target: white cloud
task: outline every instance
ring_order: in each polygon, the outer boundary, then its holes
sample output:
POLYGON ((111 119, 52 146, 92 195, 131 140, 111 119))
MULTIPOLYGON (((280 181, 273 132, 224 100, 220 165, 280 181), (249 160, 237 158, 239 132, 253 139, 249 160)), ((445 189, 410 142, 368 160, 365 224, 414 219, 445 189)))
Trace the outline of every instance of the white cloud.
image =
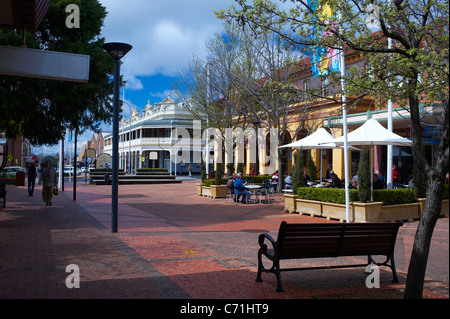
POLYGON ((214 11, 227 8, 234 4, 234 0, 193 0, 189 1, 181 0, 152 1, 134 0, 121 1, 117 0, 99 0, 106 8, 108 15, 104 22, 102 33, 107 42, 127 42, 133 46, 132 51, 125 56, 122 70, 129 89, 139 90, 143 88, 142 84, 136 77, 150 76, 158 74, 169 76, 175 76, 177 71, 185 68, 194 55, 204 56, 204 45, 207 40, 222 29, 222 22, 216 18, 214 11))

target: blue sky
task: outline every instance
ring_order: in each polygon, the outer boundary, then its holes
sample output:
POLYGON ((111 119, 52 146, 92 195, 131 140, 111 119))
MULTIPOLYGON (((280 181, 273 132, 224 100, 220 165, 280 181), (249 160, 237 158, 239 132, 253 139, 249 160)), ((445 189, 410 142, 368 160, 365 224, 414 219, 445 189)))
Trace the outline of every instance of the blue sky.
MULTIPOLYGON (((123 58, 122 73, 127 83, 122 90, 121 98, 125 89, 125 99, 132 107, 137 106, 139 110, 143 110, 149 99, 152 104, 162 101, 171 90, 170 83, 177 77, 178 71, 184 71, 194 55, 204 57, 205 53, 204 46, 206 41, 216 33, 223 29, 222 22, 216 18, 214 11, 227 8, 234 4, 234 0, 167 0, 163 1, 147 0, 100 0, 101 4, 106 7, 108 14, 105 20, 102 35, 107 42, 125 42, 131 44, 134 48, 123 58)), ((127 117, 130 109, 125 107, 124 112, 127 117)))

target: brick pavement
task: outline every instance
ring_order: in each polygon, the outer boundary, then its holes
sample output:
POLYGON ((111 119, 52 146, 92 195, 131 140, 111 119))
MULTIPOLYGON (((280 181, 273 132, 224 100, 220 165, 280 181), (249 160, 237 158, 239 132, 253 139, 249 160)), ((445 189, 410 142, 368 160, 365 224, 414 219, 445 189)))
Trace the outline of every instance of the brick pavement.
MULTIPOLYGON (((65 192, 54 198, 52 207, 42 205, 40 186, 33 197, 28 197, 26 187, 8 186, 7 208, 0 210, 0 298, 85 298, 214 299, 299 299, 401 298, 415 230, 418 222, 406 223, 400 230, 396 247, 396 261, 401 284, 392 285, 390 270, 381 270, 381 289, 366 289, 364 269, 320 270, 282 273, 284 293, 275 293, 276 279, 272 274, 263 274, 264 283, 255 283, 257 238, 260 233, 267 232, 276 237, 280 222, 334 222, 323 219, 283 213, 282 196, 273 204, 259 204, 237 205, 226 203, 224 199, 210 199, 196 195, 194 180, 174 185, 119 185, 119 232, 114 234, 110 230, 111 218, 110 187, 77 183, 77 200, 73 202, 71 184, 66 183, 65 192), (80 289, 67 289, 65 282, 67 276, 66 265, 77 264, 80 270, 80 289)), ((441 218, 436 226, 427 269, 425 298, 449 298, 448 274, 448 218, 441 218)), ((301 261, 305 265, 313 265, 357 261, 357 257, 338 259, 314 259, 301 261)))

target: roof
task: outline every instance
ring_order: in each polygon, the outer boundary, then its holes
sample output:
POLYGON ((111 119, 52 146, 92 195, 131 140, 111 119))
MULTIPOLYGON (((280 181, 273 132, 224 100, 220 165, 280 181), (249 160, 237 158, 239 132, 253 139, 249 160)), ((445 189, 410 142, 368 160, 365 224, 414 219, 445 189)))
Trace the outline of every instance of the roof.
POLYGON ((29 31, 35 32, 37 29, 41 21, 47 12, 49 7, 50 0, 2 0, 0 3, 0 28, 7 29, 18 29, 22 30, 25 28, 29 31))

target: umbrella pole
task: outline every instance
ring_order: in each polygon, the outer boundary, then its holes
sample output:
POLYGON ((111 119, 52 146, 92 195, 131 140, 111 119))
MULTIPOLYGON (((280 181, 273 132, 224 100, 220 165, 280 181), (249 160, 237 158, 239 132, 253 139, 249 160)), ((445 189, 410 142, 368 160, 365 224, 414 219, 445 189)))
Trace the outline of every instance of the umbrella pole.
POLYGON ((322 159, 323 153, 322 155, 323 150, 321 148, 320 150, 320 183, 322 183, 322 159))
POLYGON ((373 154, 374 156, 373 148, 373 144, 371 148, 372 151, 370 155, 370 160, 371 176, 371 201, 373 201, 372 195, 373 191, 373 154))

